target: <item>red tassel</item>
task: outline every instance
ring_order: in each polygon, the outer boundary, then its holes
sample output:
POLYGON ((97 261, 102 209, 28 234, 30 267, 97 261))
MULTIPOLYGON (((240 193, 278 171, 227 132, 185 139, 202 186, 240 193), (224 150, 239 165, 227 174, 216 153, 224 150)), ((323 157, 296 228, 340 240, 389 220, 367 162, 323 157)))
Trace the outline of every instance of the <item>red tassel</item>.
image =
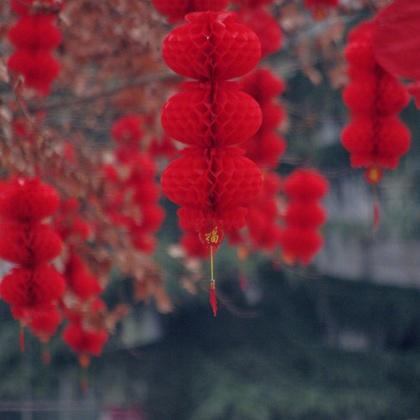
POLYGON ((375 199, 373 203, 373 225, 372 229, 374 233, 375 232, 378 230, 380 221, 380 205, 379 200, 375 199))
POLYGON ((216 284, 214 279, 213 278, 210 282, 209 297, 209 302, 212 309, 213 315, 215 317, 217 316, 217 312, 218 308, 216 292, 216 284))
POLYGON ((24 353, 25 349, 25 339, 24 328, 21 324, 19 334, 19 344, 21 353, 24 353))

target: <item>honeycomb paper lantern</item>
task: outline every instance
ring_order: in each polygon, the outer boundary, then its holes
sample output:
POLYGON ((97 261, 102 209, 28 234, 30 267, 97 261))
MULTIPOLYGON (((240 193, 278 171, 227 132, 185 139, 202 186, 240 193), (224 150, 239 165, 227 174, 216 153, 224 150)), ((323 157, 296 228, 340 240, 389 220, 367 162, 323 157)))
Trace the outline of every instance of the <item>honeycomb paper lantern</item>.
POLYGON ((202 80, 226 80, 246 74, 257 64, 261 56, 261 49, 260 42, 256 34, 246 26, 238 22, 237 17, 232 13, 199 12, 186 15, 187 24, 172 30, 163 43, 163 56, 168 66, 177 73, 186 77, 202 80))

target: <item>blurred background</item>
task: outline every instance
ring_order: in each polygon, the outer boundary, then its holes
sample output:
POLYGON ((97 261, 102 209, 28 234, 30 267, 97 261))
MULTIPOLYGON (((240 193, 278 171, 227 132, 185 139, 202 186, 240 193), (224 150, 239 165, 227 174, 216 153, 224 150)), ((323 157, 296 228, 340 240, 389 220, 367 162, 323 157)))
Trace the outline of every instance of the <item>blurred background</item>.
MULTIPOLYGON (((419 113, 412 103, 402 114, 413 135, 412 147, 396 171, 386 174, 378 189, 381 211, 380 229, 372 233, 372 191, 360 171, 350 169, 348 154, 340 144, 340 133, 348 118, 340 93, 347 80, 342 54, 348 30, 363 19, 372 17, 387 1, 343 0, 337 10, 331 10, 320 21, 299 1, 278 0, 269 7, 284 31, 283 48, 264 62, 287 83, 281 101, 289 116, 280 129, 287 139, 287 150, 277 171, 283 177, 302 164, 317 167, 330 182, 330 193, 324 202, 330 219, 324 228, 325 246, 310 267, 286 266, 276 254, 251 253, 245 261, 239 260, 234 249, 225 243, 215 258, 220 308, 217 318, 212 317, 207 298, 208 262, 186 258, 177 243, 179 236, 174 205, 162 198, 167 217, 158 234, 158 246, 152 259, 160 269, 168 300, 139 301, 131 276, 113 268, 103 298, 111 309, 122 302, 131 309, 118 324, 100 359, 95 357, 86 373, 78 366, 76 358, 57 335, 48 345, 53 359, 47 365, 41 360, 45 348, 28 333, 25 352, 19 353, 18 337, 19 329, 6 304, 0 301, 0 420, 420 420, 420 180, 419 113)), ((31 113, 45 112, 44 124, 57 142, 64 138, 84 150, 84 156, 104 160, 111 149, 109 132, 115 118, 131 111, 148 116, 149 135, 162 135, 158 115, 164 100, 173 93, 179 80, 161 63, 160 40, 171 28, 147 0, 105 1, 69 0, 59 17, 64 41, 58 52, 63 70, 52 94, 41 102, 29 100, 31 113)), ((6 31, 14 20, 6 0, 0 3, 0 32, 2 63, 10 52, 6 31)), ((0 85, 2 112, 14 94, 4 76, 0 85)))

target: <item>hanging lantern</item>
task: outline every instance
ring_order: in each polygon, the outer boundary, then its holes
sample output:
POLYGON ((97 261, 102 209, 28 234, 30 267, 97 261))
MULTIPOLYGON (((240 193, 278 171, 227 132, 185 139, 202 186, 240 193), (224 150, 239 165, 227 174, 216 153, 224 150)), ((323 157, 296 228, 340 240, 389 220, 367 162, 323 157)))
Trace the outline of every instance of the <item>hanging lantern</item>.
MULTIPOLYGON (((14 178, 0 186, 0 257, 17 265, 3 278, 0 284, 0 296, 16 311, 24 311, 42 310, 54 306, 64 293, 65 285, 63 277, 51 264, 51 260, 55 259, 62 251, 62 242, 51 226, 45 223, 43 219, 54 214, 59 205, 59 199, 56 191, 36 178, 14 178)), ((21 349, 24 349, 23 332, 21 329, 21 349)), ((27 324, 28 318, 21 319, 21 325, 27 324)))
POLYGON ((311 169, 301 169, 294 172, 284 181, 284 192, 288 200, 284 218, 284 228, 281 234, 281 245, 283 253, 283 258, 286 263, 291 264, 299 263, 306 265, 310 263, 322 247, 323 243, 323 239, 319 231, 320 227, 325 223, 326 217, 326 212, 320 205, 319 201, 325 196, 328 190, 328 183, 324 177, 316 171, 311 169))
POLYGON ((63 332, 63 339, 73 351, 79 355, 79 362, 82 368, 86 368, 90 365, 90 356, 95 356, 97 357, 101 355, 103 348, 109 337, 107 331, 102 329, 97 330, 85 328, 82 324, 77 322, 75 323, 69 323, 63 332))
POLYGON ((59 30, 55 25, 55 14, 61 7, 61 2, 52 1, 13 0, 11 4, 12 10, 19 15, 19 19, 15 25, 9 30, 9 40, 14 45, 15 49, 14 53, 8 58, 8 66, 10 70, 18 75, 22 75, 24 79, 24 85, 35 90, 41 95, 47 95, 50 89, 50 85, 58 76, 60 69, 59 63, 54 57, 52 53, 61 43, 61 35, 59 30))
MULTIPOLYGON (((391 170, 397 167, 402 156, 408 152, 411 134, 398 115, 408 103, 409 97, 403 85, 377 62, 374 55, 372 39, 375 26, 374 22, 367 21, 361 24, 350 33, 348 45, 345 51, 349 66, 348 70, 350 81, 343 94, 343 98, 350 111, 350 121, 342 133, 342 143, 344 147, 350 154, 351 166, 357 168, 366 168, 365 176, 368 182, 374 186, 378 184, 382 178, 382 174, 385 169, 391 170)), ((379 203, 376 197, 373 206, 374 222, 373 226, 376 230, 379 220, 379 203)))
POLYGON ((163 42, 163 57, 170 68, 180 74, 200 81, 183 84, 183 90, 168 101, 162 113, 162 122, 167 134, 188 145, 181 157, 172 162, 162 174, 162 186, 164 194, 182 208, 178 212, 181 228, 196 232, 210 251, 212 278, 210 284, 210 303, 215 315, 217 310, 213 272, 213 251, 222 242, 225 230, 243 226, 248 206, 259 192, 262 184, 261 173, 255 163, 244 156, 242 151, 236 147, 257 131, 261 122, 261 112, 255 100, 239 90, 237 85, 226 80, 245 74, 257 64, 261 53, 259 40, 251 30, 237 21, 235 15, 228 13, 203 12, 189 14, 186 18, 186 24, 173 30, 163 42))

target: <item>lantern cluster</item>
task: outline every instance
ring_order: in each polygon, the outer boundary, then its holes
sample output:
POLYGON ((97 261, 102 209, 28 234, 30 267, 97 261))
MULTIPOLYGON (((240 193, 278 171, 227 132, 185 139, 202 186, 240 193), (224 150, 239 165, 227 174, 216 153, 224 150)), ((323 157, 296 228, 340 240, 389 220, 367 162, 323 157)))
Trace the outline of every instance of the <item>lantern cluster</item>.
POLYGON ((263 117, 261 126, 257 133, 246 143, 247 152, 247 156, 255 162, 259 167, 267 169, 275 169, 286 148, 286 143, 283 137, 277 133, 277 129, 285 117, 285 112, 283 108, 277 101, 277 97, 284 92, 284 84, 279 78, 275 77, 269 69, 262 68, 255 71, 242 80, 242 88, 257 101, 261 108, 263 117))
POLYGON ((22 326, 28 326, 35 334, 45 340, 54 332, 60 321, 60 316, 57 310, 57 304, 64 292, 65 284, 63 277, 51 263, 60 253, 62 249, 62 241, 53 228, 43 220, 55 213, 59 205, 59 196, 53 188, 43 183, 37 178, 14 178, 0 186, 0 257, 15 265, 3 278, 0 285, 0 293, 3 300, 11 306, 14 317, 20 321, 22 326))
POLYGON ((350 111, 351 120, 342 133, 342 144, 350 154, 352 167, 359 167, 366 168, 366 177, 370 183, 375 184, 380 181, 383 169, 394 169, 398 166, 400 158, 408 151, 410 144, 410 132, 400 118, 399 114, 408 102, 409 98, 405 88, 395 77, 382 68, 376 60, 373 52, 372 39, 374 27, 374 22, 364 22, 351 32, 345 53, 348 63, 348 72, 350 81, 343 94, 344 101, 350 111))
POLYGON ((186 14, 193 12, 206 11, 219 11, 225 9, 228 4, 228 0, 152 0, 152 2, 157 11, 166 16, 169 22, 176 22, 182 20, 186 14))
POLYGON ((286 147, 285 139, 277 131, 277 126, 283 121, 285 113, 282 107, 277 101, 276 97, 283 92, 284 86, 281 80, 274 76, 269 69, 263 68, 256 70, 242 80, 242 88, 258 102, 262 110, 263 117, 261 126, 257 133, 246 144, 248 157, 264 170, 264 178, 262 191, 249 208, 249 215, 247 219, 247 236, 241 232, 231 232, 230 238, 231 242, 249 246, 264 251, 273 251, 279 243, 279 218, 277 202, 277 196, 281 187, 281 182, 279 177, 274 171, 286 147))
POLYGON ((82 367, 87 367, 91 356, 99 356, 108 338, 108 331, 101 326, 94 325, 90 319, 106 308, 104 303, 100 298, 102 287, 97 277, 93 275, 87 264, 81 257, 78 251, 89 237, 91 233, 90 225, 80 216, 80 205, 76 199, 71 198, 63 201, 54 222, 57 231, 65 242, 67 246, 64 268, 64 276, 66 283, 66 292, 61 302, 62 312, 68 323, 63 332, 62 336, 64 341, 79 357, 79 362, 82 367))
POLYGON ((279 50, 281 47, 283 39, 283 35, 278 23, 271 13, 267 10, 265 6, 272 4, 274 0, 253 1, 245 0, 236 0, 236 2, 240 8, 238 12, 239 16, 243 23, 255 32, 260 40, 262 57, 269 55, 279 50))
MULTIPOLYGON (((166 196, 181 207, 178 212, 182 229, 195 231, 211 250, 221 244, 225 230, 241 228, 245 223, 247 208, 260 191, 262 180, 261 173, 257 165, 245 156, 239 146, 257 132, 262 120, 260 106, 251 96, 241 91, 238 84, 227 80, 247 74, 258 62, 261 54, 260 42, 254 32, 238 21, 235 15, 229 13, 199 12, 187 15, 186 24, 173 30, 163 42, 163 56, 169 67, 178 74, 198 80, 184 84, 182 91, 169 99, 162 112, 162 123, 167 135, 189 146, 182 151, 182 156, 170 163, 162 175, 162 187, 166 196)), ((210 289, 214 292, 214 278, 210 289)))
MULTIPOLYGON (((277 196, 281 186, 280 178, 273 171, 277 166, 280 158, 285 150, 285 142, 282 136, 277 133, 278 126, 284 121, 285 113, 282 106, 278 103, 277 98, 284 90, 284 83, 267 68, 259 68, 243 78, 241 82, 242 89, 253 97, 258 103, 262 111, 262 123, 257 133, 246 144, 247 156, 257 164, 264 172, 264 179, 262 191, 249 208, 249 215, 247 219, 247 235, 243 232, 236 232, 229 237, 231 241, 257 249, 272 252, 278 245, 280 232, 277 196)), ((280 26, 264 7, 274 2, 270 1, 237 0, 240 5, 240 15, 256 32, 260 39, 264 56, 273 53, 281 47, 282 37, 280 26)), ((239 258, 246 250, 242 246, 238 251, 239 258)))
POLYGON ((320 200, 325 196, 328 190, 328 183, 326 179, 316 171, 311 169, 301 169, 293 172, 284 182, 284 192, 288 201, 285 211, 284 218, 284 229, 282 230, 280 244, 281 242, 283 257, 284 261, 290 264, 300 263, 304 265, 309 264, 316 254, 322 248, 323 240, 319 230, 326 220, 326 212, 320 204, 320 200))
POLYGON ((56 13, 59 9, 60 5, 57 1, 51 0, 36 1, 30 0, 11 0, 11 9, 20 16, 15 25, 9 30, 9 39, 15 48, 14 52, 10 57, 8 61, 8 66, 11 71, 24 77, 24 86, 35 89, 41 95, 46 95, 50 90, 51 83, 55 80, 59 73, 60 67, 58 61, 54 58, 53 51, 58 47, 61 42, 61 35, 59 30, 56 25, 56 13))
POLYGON ((119 174, 116 170, 112 170, 111 182, 114 186, 112 202, 109 209, 110 214, 114 222, 126 228, 130 234, 133 245, 142 252, 151 253, 155 248, 155 236, 164 218, 164 211, 159 204, 160 190, 155 180, 156 168, 152 158, 147 152, 140 152, 140 142, 143 136, 142 127, 142 118, 136 115, 130 115, 121 118, 115 122, 112 128, 112 135, 117 145, 115 153, 119 166, 124 169, 125 174, 119 174), (124 212, 129 207, 136 211, 131 214, 124 212))

